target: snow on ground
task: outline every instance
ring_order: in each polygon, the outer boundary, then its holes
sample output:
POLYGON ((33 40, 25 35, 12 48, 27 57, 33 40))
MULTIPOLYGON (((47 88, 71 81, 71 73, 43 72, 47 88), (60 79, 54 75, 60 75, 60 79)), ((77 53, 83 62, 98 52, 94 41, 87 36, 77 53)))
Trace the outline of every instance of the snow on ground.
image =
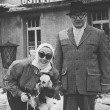
MULTIPOLYGON (((110 110, 110 94, 104 94, 103 93, 102 98, 95 99, 97 100, 96 101, 95 110, 110 110)), ((8 104, 6 93, 5 94, 1 94, 0 92, 0 110, 10 110, 10 108, 8 104)), ((63 96, 61 96, 61 100, 57 101, 56 99, 55 102, 55 103, 51 109, 52 110, 63 110, 63 96)))
POLYGON ((7 94, 6 93, 2 93, 3 91, 1 87, 0 89, 0 110, 10 110, 10 109, 7 98, 7 94))
POLYGON ((101 95, 102 97, 103 98, 98 98, 96 101, 95 110, 110 110, 110 94, 105 94, 101 95))
MULTIPOLYGON (((102 98, 100 98, 96 99, 96 101, 95 110, 110 110, 110 94, 106 94, 102 95, 102 98)), ((63 97, 61 97, 61 100, 56 102, 56 103, 51 110, 63 110, 63 97)), ((78 110, 80 110, 79 108, 78 110)))

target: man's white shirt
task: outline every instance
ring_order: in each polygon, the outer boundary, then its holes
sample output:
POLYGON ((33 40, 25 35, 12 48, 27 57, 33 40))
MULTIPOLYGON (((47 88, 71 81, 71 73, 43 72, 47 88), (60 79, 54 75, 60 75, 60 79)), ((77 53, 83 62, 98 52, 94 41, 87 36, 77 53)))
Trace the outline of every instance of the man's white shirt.
POLYGON ((74 27, 74 24, 73 26, 73 30, 74 38, 76 42, 77 47, 78 46, 81 39, 83 35, 84 31, 84 30, 86 27, 86 22, 82 28, 78 28, 74 27))

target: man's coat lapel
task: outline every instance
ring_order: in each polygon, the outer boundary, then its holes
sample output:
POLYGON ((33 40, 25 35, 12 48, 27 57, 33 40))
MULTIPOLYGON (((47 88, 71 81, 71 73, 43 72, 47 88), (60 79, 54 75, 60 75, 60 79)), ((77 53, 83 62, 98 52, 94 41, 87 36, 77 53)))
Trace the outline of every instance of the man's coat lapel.
POLYGON ((67 34, 70 40, 74 46, 78 47, 83 43, 89 35, 91 31, 90 28, 91 27, 87 25, 87 26, 84 31, 83 35, 80 41, 78 46, 76 44, 76 42, 74 38, 73 30, 72 26, 69 30, 68 28, 67 34))

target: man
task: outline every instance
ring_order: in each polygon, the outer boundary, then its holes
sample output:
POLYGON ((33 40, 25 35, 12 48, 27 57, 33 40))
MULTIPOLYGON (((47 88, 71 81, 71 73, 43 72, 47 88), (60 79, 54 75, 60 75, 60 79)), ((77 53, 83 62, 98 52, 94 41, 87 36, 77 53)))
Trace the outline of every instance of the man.
POLYGON ((78 110, 78 106, 81 110, 94 110, 95 101, 97 93, 106 92, 109 90, 110 82, 110 63, 108 46, 108 42, 107 37, 104 32, 103 30, 100 30, 88 25, 87 22, 87 10, 82 2, 78 1, 79 2, 72 2, 70 8, 70 13, 66 14, 70 17, 72 23, 72 27, 68 29, 62 30, 64 31, 59 32, 57 41, 56 45, 55 56, 55 65, 61 74, 62 89, 64 94, 64 109, 69 110, 78 110))

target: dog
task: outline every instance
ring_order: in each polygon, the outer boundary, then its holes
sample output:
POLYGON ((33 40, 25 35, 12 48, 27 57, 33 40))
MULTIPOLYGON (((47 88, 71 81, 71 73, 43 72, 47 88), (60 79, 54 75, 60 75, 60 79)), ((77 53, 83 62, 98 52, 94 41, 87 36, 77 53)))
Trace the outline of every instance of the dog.
MULTIPOLYGON (((44 74, 40 77, 40 81, 36 84, 36 88, 34 89, 36 89, 38 94, 36 95, 38 96, 32 96, 31 94, 30 99, 30 101, 29 102, 31 106, 35 109, 36 108, 40 110, 49 110, 53 107, 52 106, 56 104, 56 100, 58 99, 55 99, 56 93, 57 93, 55 89, 53 88, 53 84, 49 75, 48 74, 44 74)), ((57 95, 59 95, 58 93, 57 95)))
POLYGON ((51 88, 45 87, 41 88, 41 90, 39 96, 39 104, 38 109, 41 110, 50 110, 53 105, 57 103, 55 103, 55 97, 54 99, 55 94, 55 90, 51 88))

